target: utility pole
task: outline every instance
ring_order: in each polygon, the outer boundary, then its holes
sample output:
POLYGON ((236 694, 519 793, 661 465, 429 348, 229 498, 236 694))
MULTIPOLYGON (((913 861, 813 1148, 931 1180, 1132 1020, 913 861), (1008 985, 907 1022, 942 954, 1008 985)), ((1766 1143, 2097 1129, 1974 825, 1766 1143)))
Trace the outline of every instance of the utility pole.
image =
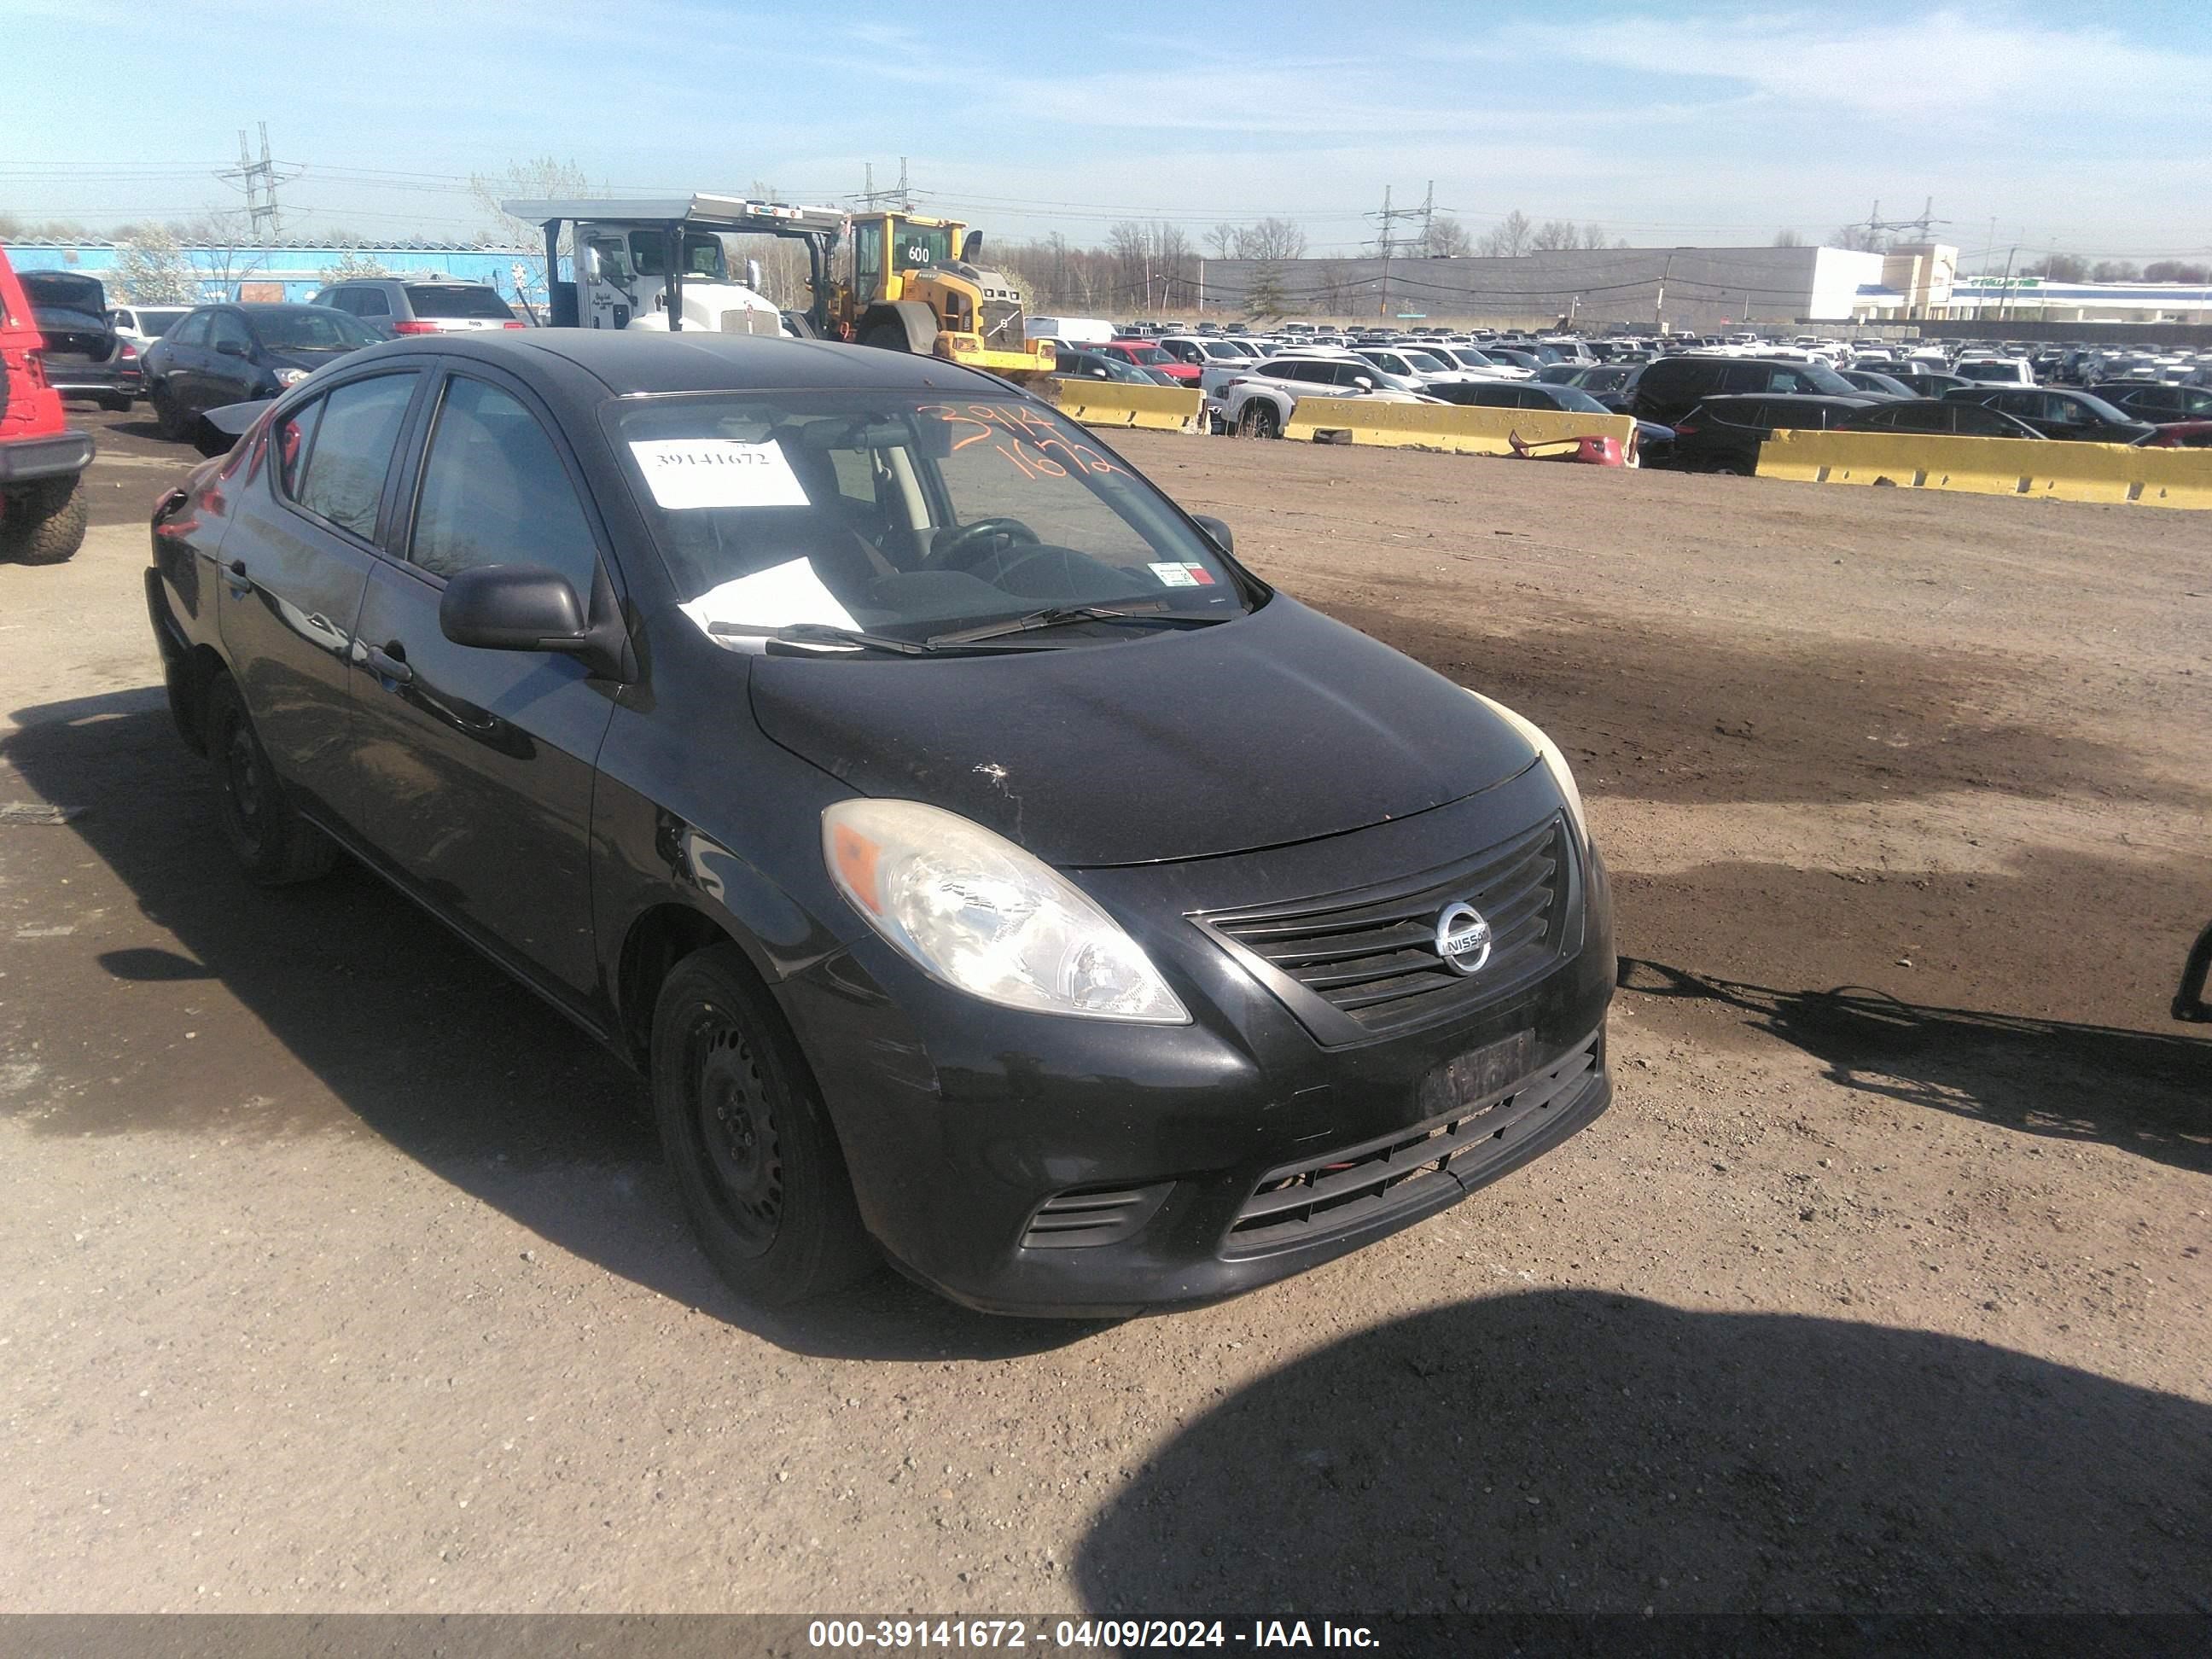
POLYGON ((908 158, 902 155, 900 159, 900 169, 898 192, 902 210, 910 213, 915 210, 908 182, 908 158))

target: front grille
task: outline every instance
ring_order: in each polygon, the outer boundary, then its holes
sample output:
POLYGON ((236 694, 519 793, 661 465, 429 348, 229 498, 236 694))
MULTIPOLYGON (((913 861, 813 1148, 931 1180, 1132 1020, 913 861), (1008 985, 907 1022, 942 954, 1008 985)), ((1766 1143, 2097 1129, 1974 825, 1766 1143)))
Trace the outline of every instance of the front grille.
POLYGON ((979 331, 987 347, 995 349, 1018 350, 1024 349, 1026 343, 1022 309, 1018 302, 985 300, 979 306, 981 325, 979 331))
POLYGON ((1317 1011, 1295 995, 1286 997, 1325 1040, 1384 1033, 1470 1010, 1519 985, 1558 959, 1572 908, 1562 901, 1570 867, 1565 822, 1556 816, 1529 831, 1453 866, 1420 873, 1389 885, 1285 905, 1199 918, 1203 923, 1327 1006, 1317 1011), (1479 972, 1464 975, 1449 966, 1435 948, 1439 913, 1455 902, 1473 904, 1493 929, 1492 954, 1479 972))
POLYGON ((1174 1184, 1163 1182, 1135 1188, 1075 1188, 1049 1197, 1034 1213, 1020 1243, 1024 1249, 1060 1249, 1116 1243, 1131 1237, 1158 1212, 1174 1184))
POLYGON ((1401 1212, 1446 1202, 1479 1185, 1491 1167, 1508 1158, 1597 1086, 1602 1065, 1601 1034, 1594 1034, 1561 1060, 1492 1097, 1389 1136, 1316 1156, 1308 1161, 1268 1172, 1241 1207, 1223 1244, 1224 1256, 1258 1255, 1328 1240, 1401 1212))

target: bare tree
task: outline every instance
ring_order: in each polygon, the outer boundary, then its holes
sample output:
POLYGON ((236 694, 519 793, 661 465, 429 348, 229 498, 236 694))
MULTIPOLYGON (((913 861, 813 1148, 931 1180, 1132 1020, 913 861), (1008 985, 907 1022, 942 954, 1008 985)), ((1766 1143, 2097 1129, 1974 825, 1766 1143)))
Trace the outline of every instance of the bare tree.
POLYGON ((1608 248, 1613 245, 1602 227, 1595 222, 1586 222, 1583 228, 1581 246, 1585 249, 1596 250, 1608 248))
POLYGON ((1790 248, 1803 246, 1804 243, 1802 234, 1796 229, 1785 228, 1777 231, 1771 240, 1771 246, 1790 248))
POLYGON ((1224 221, 1217 224, 1204 234, 1203 241, 1213 258, 1225 259, 1233 256, 1242 233, 1240 227, 1224 221))
MULTIPOLYGON (((502 173, 470 175, 469 190, 489 220, 489 237, 503 246, 528 248, 542 246, 542 227, 506 214, 500 204, 507 199, 575 197, 588 194, 592 187, 586 173, 572 160, 563 163, 550 155, 527 161, 511 161, 502 173)), ((572 252, 568 231, 563 229, 560 247, 564 253, 572 252)))
POLYGON ((2097 263, 2092 271, 2092 280, 2101 283, 2131 283, 2140 281, 2142 274, 2133 263, 2122 260, 2108 260, 2097 263))
POLYGON ((1309 246, 1305 233, 1295 222, 1281 217, 1267 217, 1240 231, 1236 242, 1236 253, 1238 258, 1263 261, 1285 261, 1303 258, 1309 246))
POLYGON ((2196 283, 2212 282, 2212 265, 2172 260, 2151 262, 2144 267, 2142 275, 2142 280, 2152 282, 2196 283))
POLYGON ((1477 251, 1488 257, 1520 257, 1529 251, 1534 226, 1526 215, 1516 209, 1510 213, 1479 240, 1477 251))
POLYGON ((1863 225, 1848 225, 1837 228, 1832 238, 1832 246, 1854 251, 1874 252, 1885 252, 1887 245, 1886 235, 1863 225))
POLYGON ((1343 313, 1352 310, 1358 285, 1343 264, 1335 260, 1324 260, 1319 264, 1317 271, 1317 296, 1322 310, 1333 313, 1343 313))
POLYGON ((1575 249, 1580 246, 1580 234, 1576 225, 1571 221, 1553 220, 1546 222, 1535 230, 1530 240, 1530 247, 1535 252, 1547 252, 1575 249))
POLYGON ((2061 252, 2052 252, 2041 260, 2027 266, 2023 274, 2057 282, 2076 283, 2087 279, 2090 273, 2089 263, 2081 256, 2061 252))
POLYGON ((1455 217, 1444 216, 1432 219, 1422 250, 1428 258, 1444 258, 1465 256, 1473 251, 1474 240, 1463 223, 1455 217))
POLYGON ((222 299, 236 298, 235 284, 264 265, 268 252, 253 245, 248 215, 238 209, 211 210, 179 227, 181 240, 196 246, 201 256, 191 262, 205 281, 216 284, 222 299))

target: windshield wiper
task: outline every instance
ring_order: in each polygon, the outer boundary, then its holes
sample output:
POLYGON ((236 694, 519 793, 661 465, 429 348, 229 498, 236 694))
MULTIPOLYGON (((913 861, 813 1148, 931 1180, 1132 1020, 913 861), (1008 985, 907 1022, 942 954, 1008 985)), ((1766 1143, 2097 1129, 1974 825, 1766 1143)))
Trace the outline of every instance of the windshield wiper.
POLYGON ((930 654, 934 645, 819 623, 801 623, 771 628, 753 624, 715 621, 708 626, 708 634, 720 637, 763 637, 771 652, 778 644, 801 647, 819 646, 861 647, 905 655, 930 654))
POLYGON ((1199 626, 1225 621, 1228 617, 1169 613, 1165 602, 1152 601, 1118 606, 1097 605, 1064 605, 1042 609, 1019 617, 930 636, 927 643, 933 647, 977 642, 1024 632, 1062 626, 1086 621, 1138 621, 1172 626, 1199 626))

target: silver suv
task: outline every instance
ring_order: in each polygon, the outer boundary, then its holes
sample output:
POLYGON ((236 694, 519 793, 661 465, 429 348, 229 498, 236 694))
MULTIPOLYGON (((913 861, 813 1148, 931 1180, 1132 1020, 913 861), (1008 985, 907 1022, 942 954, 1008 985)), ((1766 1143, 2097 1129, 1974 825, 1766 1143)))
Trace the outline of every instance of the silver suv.
POLYGON ((1289 423, 1297 401, 1303 396, 1404 403, 1434 403, 1441 400, 1395 383, 1397 378, 1349 354, 1280 356, 1229 381, 1210 400, 1208 413, 1218 429, 1248 436, 1279 438, 1289 423))
POLYGON ((411 279, 349 278, 327 285, 312 302, 345 311, 382 337, 527 327, 495 289, 486 284, 438 276, 411 279))

